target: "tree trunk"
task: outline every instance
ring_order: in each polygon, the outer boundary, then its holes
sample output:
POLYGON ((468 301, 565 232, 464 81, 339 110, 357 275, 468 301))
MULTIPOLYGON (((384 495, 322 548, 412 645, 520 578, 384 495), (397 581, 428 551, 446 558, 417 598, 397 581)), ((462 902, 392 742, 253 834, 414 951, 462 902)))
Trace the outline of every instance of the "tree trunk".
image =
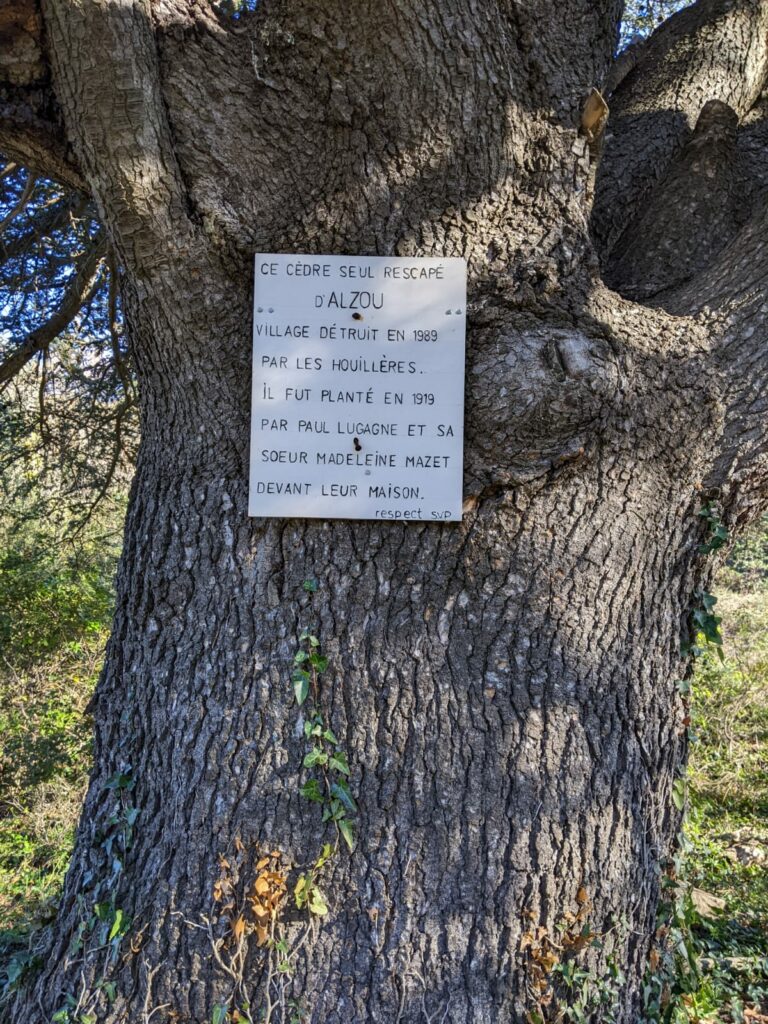
MULTIPOLYGON (((143 440, 126 529, 115 624, 95 702, 95 766, 59 915, 38 974, 18 997, 10 1020, 116 1022, 483 1022, 552 1019, 558 997, 555 941, 590 972, 587 1016, 600 1018, 598 981, 620 967, 607 997, 620 1024, 637 1020, 640 985, 653 939, 661 873, 680 823, 670 793, 685 759, 685 709, 677 681, 689 671, 690 614, 712 567, 699 550, 706 526, 696 512, 716 494, 728 521, 743 521, 761 505, 766 489, 764 412, 765 252, 745 198, 733 229, 751 245, 749 287, 732 303, 725 238, 691 272, 719 281, 718 303, 699 312, 716 287, 690 277, 660 304, 640 279, 651 261, 617 241, 659 182, 631 165, 626 136, 606 144, 599 195, 595 221, 607 276, 650 304, 637 305, 604 288, 588 229, 596 148, 578 131, 581 104, 609 70, 619 4, 579 0, 519 4, 477 0, 382 4, 263 0, 255 13, 230 22, 199 1, 45 0, 43 11, 53 87, 72 147, 67 158, 92 189, 123 264, 123 298, 140 380, 143 440), (469 268, 464 522, 447 525, 255 520, 246 517, 253 251, 466 257, 469 268), (318 770, 304 767, 308 705, 296 705, 290 674, 305 628, 317 637, 329 668, 320 674, 315 704, 348 757, 356 844, 351 852, 301 788, 318 770), (270 855, 289 890, 266 928, 246 898, 270 855), (326 843, 338 848, 315 878, 330 908, 324 916, 297 907, 293 889, 326 843)), ((650 68, 693 121, 709 99, 751 108, 765 78, 765 4, 698 4, 697 47, 652 51, 650 68), (730 94, 702 84, 702 37, 723 52, 731 39, 730 94)), ((615 91, 625 131, 654 132, 653 96, 636 94, 643 61, 615 91)), ((654 150, 678 195, 692 124, 654 150)), ((760 216, 763 185, 741 189, 760 216)))

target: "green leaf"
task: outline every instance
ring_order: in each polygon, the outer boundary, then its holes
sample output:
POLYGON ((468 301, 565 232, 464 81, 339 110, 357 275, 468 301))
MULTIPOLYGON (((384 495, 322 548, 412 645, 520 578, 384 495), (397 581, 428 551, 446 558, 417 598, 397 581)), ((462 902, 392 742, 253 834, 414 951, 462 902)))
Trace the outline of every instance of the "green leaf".
POLYGON ((300 794, 309 800, 322 803, 324 801, 324 795, 317 779, 309 779, 300 789, 300 794))
POLYGON ((94 904, 93 909, 98 920, 104 922, 111 919, 112 911, 111 903, 106 902, 94 904))
POLYGON ((325 916, 328 912, 328 907, 323 894, 317 886, 312 886, 311 893, 308 902, 308 907, 311 913, 320 916, 325 916))
POLYGON ((328 755, 316 746, 312 751, 305 756, 303 762, 304 767, 309 768, 313 767, 318 764, 321 765, 325 765, 328 761, 328 755))
POLYGON ((118 908, 115 912, 114 919, 108 937, 108 941, 111 941, 117 937, 121 937, 125 935, 130 925, 130 921, 125 915, 123 910, 118 908))
POLYGON ((309 691, 309 677, 307 673, 303 671, 297 671, 292 675, 294 692, 297 703, 301 706, 307 698, 309 691))
POLYGON ((299 665, 306 661, 309 656, 306 651, 300 650, 295 654, 294 659, 294 664, 299 665))
POLYGON ((322 733, 323 738, 328 742, 333 744, 335 746, 339 747, 339 742, 334 733, 329 729, 325 729, 322 733))
POLYGON ((346 757, 343 751, 337 750, 330 758, 328 766, 340 772, 346 776, 350 775, 350 771, 346 757))
POLYGON ((672 799, 677 810, 682 811, 685 805, 687 793, 687 779, 680 777, 675 780, 672 789, 672 799))
POLYGON ((718 600, 716 596, 704 591, 701 594, 702 603, 707 611, 707 612, 711 612, 718 600))
POLYGON ((101 990, 104 992, 109 1003, 114 1003, 116 996, 116 983, 113 981, 102 981, 100 985, 101 990))
POLYGON ((315 864, 315 869, 320 871, 333 855, 334 851, 332 844, 324 844, 320 854, 315 864))
POLYGON ((294 891, 294 897, 297 908, 302 909, 306 903, 308 898, 309 885, 310 885, 308 877, 305 875, 301 875, 298 879, 294 891))
POLYGON ((107 781, 104 786, 105 789, 132 789, 135 780, 131 776, 132 769, 129 767, 123 771, 115 772, 107 781))
POLYGON ((356 838, 352 824, 347 818, 343 818, 338 821, 339 830, 351 853, 356 845, 356 838))
POLYGON ((331 791, 332 795, 336 796, 348 810, 354 813, 358 809, 345 780, 339 780, 331 785, 331 791))
POLYGON ((305 591, 309 593, 314 593, 318 591, 319 585, 316 579, 307 579, 303 582, 302 586, 305 591))
POLYGON ((226 1005, 219 1005, 214 1008, 211 1020, 211 1024, 223 1024, 225 1023, 228 1012, 226 1005))
POLYGON ((319 674, 325 672, 328 666, 328 659, 325 657, 314 653, 310 655, 310 662, 315 670, 319 674))

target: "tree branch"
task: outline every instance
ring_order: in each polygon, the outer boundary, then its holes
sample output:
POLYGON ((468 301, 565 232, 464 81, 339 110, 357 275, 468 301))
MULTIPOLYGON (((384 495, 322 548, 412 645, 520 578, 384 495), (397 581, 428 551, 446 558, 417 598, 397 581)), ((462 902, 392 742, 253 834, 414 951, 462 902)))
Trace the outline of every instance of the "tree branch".
POLYGON ((705 485, 730 492, 728 502, 742 519, 749 519, 763 509, 768 491, 768 321, 768 207, 763 201, 747 223, 704 271, 674 290, 663 293, 661 305, 668 311, 679 316, 693 316, 712 338, 713 372, 720 379, 723 425, 713 469, 705 485))
POLYGON ((5 261, 13 259, 30 250, 34 244, 66 225, 70 219, 82 216, 86 209, 87 201, 83 196, 75 192, 70 192, 58 201, 35 214, 27 230, 19 233, 15 233, 6 241, 0 238, 0 256, 5 261))
POLYGON ((98 507, 106 496, 111 486, 120 463, 121 458, 124 454, 123 437, 124 421, 135 405, 134 398, 127 394, 118 407, 115 414, 111 456, 103 479, 95 496, 85 511, 73 534, 75 539, 89 523, 98 507))
POLYGON ((86 186, 67 144, 62 122, 50 83, 49 69, 42 41, 42 21, 37 0, 6 0, 0 11, 0 150, 36 172, 60 181, 82 191, 86 186))
POLYGON ((768 179, 764 167, 766 111, 757 104, 768 73, 768 2, 762 0, 703 0, 671 19, 632 55, 633 65, 615 87, 605 153, 599 172, 593 228, 601 252, 606 282, 629 298, 653 303, 678 316, 692 316, 691 330, 704 329, 711 340, 711 379, 719 382, 723 432, 713 439, 713 468, 705 485, 728 491, 728 504, 745 518, 757 510, 768 492, 768 441, 764 438, 768 410, 768 179))
POLYGON ((643 302, 692 278, 706 266, 736 233, 742 192, 737 187, 737 118, 730 106, 712 99, 703 108, 691 138, 673 160, 665 177, 651 188, 637 213, 613 248, 604 269, 605 283, 626 297, 643 302))
POLYGON ((756 101, 768 75, 768 1, 759 0, 701 0, 665 22, 638 51, 636 64, 619 83, 610 99, 611 113, 597 181, 592 230, 604 263, 628 224, 690 137, 705 104, 712 99, 728 105, 740 119, 756 101))
POLYGON ((6 386, 36 354, 47 349, 48 345, 64 330, 68 327, 98 285, 98 275, 106 250, 106 240, 101 234, 82 260, 67 289, 58 310, 43 324, 30 334, 0 365, 0 387, 6 386))
POLYGON ((16 204, 10 209, 8 213, 0 222, 0 233, 2 233, 26 207, 33 194, 37 179, 34 174, 28 173, 23 190, 16 204))
POLYGON ((67 118, 68 128, 81 165, 97 199, 123 263, 141 276, 176 261, 195 247, 196 231, 187 215, 186 191, 179 171, 162 96, 151 8, 148 0, 126 0, 120 3, 72 2, 68 0, 51 0, 45 10, 55 88, 67 118), (101 55, 99 62, 93 59, 94 51, 101 55))

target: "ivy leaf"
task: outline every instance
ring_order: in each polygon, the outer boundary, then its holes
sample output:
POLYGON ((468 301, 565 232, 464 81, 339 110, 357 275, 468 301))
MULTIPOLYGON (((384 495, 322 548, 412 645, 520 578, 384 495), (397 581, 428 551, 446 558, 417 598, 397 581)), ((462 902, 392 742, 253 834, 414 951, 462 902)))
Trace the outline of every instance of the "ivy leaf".
POLYGON ((100 986, 100 987, 105 994, 109 1003, 113 1003, 116 998, 116 983, 113 981, 103 981, 100 986))
POLYGON ((352 796, 348 784, 343 780, 339 780, 331 785, 331 791, 332 795, 337 797, 348 810, 353 813, 358 809, 352 796))
POLYGON ((107 902, 102 903, 96 903, 93 907, 94 912, 98 920, 103 922, 109 919, 111 911, 111 905, 107 902))
POLYGON ((687 792, 687 782, 685 778, 680 777, 675 780, 672 789, 672 798, 674 805, 678 811, 682 811, 685 805, 687 792))
POLYGON ((108 937, 108 941, 112 941, 113 939, 122 937, 128 930, 130 923, 126 917, 123 910, 118 908, 115 912, 114 919, 108 937))
POLYGON ((306 875, 301 874, 298 879, 294 891, 294 897, 297 908, 301 910, 307 901, 307 891, 309 887, 309 880, 306 875))
POLYGON ((343 818, 338 821, 339 830, 351 853, 352 852, 356 844, 354 829, 351 822, 347 818, 343 818))
POLYGON ((321 870, 327 862, 333 855, 334 849, 331 844, 328 843, 323 845, 321 853, 316 862, 315 867, 316 870, 321 870))
POLYGON ((332 754, 329 761, 329 766, 339 772, 340 772, 346 776, 350 775, 350 771, 346 757, 343 751, 339 750, 332 754))
POLYGON ((292 677, 294 692, 297 703, 301 706, 307 698, 309 691, 309 676, 307 672, 300 670, 295 672, 292 677))
POLYGON ((317 764, 324 765, 328 762, 328 755, 319 748, 315 747, 311 752, 306 755, 303 761, 304 767, 311 768, 317 764))
POLYGON ((324 801, 324 795, 317 779, 310 779, 304 784, 302 786, 300 790, 301 795, 312 801, 323 803, 324 801))
POLYGON ((104 789, 132 789, 135 781, 131 774, 132 769, 129 767, 122 771, 117 771, 106 781, 104 789))
POLYGON ((314 886, 308 902, 308 907, 310 912, 318 916, 325 916, 328 912, 328 907, 324 897, 320 889, 314 886))
POLYGON ((316 579, 305 579, 302 585, 303 589, 308 593, 314 593, 318 591, 319 585, 316 579))

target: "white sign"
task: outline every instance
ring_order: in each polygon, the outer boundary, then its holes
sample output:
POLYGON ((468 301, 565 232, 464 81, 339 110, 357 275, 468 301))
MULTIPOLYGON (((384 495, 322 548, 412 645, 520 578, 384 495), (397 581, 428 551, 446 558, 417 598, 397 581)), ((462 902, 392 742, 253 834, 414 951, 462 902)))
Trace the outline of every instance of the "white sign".
POLYGON ((249 512, 252 516, 435 522, 461 519, 466 301, 466 265, 463 259, 325 256, 258 254, 255 261, 254 338, 249 512))

